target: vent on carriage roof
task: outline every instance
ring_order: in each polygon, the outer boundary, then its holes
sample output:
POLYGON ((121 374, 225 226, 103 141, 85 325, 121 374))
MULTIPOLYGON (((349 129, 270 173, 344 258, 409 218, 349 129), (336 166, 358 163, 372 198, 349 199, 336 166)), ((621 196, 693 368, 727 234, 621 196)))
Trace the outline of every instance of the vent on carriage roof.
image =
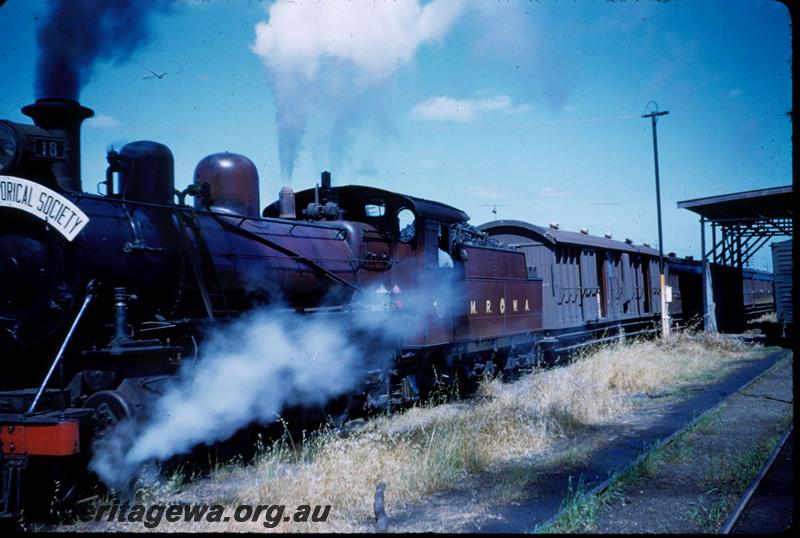
POLYGON ((648 248, 651 247, 651 244, 647 242, 642 242, 643 246, 648 247, 648 248))
POLYGON ((674 252, 668 252, 668 254, 667 255, 671 257, 676 257, 676 253, 674 252))
POLYGON ((626 238, 625 241, 625 243, 629 244, 633 244, 633 240, 629 238, 626 238))
POLYGON ((604 237, 608 239, 612 239, 612 234, 610 233, 606 233, 605 232, 604 237))
POLYGON ((556 222, 551 222, 549 225, 551 229, 558 230, 559 228, 559 224, 556 222))
POLYGON ((581 228, 580 231, 581 234, 588 235, 589 233, 589 232, 588 228, 581 228))

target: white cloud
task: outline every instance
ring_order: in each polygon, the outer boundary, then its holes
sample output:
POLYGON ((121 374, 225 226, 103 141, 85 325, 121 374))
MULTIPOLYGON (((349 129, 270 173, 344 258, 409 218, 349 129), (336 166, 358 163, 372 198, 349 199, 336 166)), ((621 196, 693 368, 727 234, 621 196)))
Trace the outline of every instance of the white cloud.
POLYGON ((551 198, 565 197, 570 194, 568 191, 554 187, 550 186, 545 186, 547 187, 542 188, 540 192, 540 196, 551 198))
POLYGON ((412 118, 426 120, 467 122, 474 120, 480 115, 493 112, 518 113, 530 110, 530 104, 514 105, 511 98, 505 95, 501 95, 493 98, 469 99, 457 99, 445 96, 431 97, 415 105, 411 111, 412 118))
POLYGON ((487 199, 503 199, 507 198, 506 193, 494 188, 481 185, 471 185, 466 190, 466 194, 471 197, 484 200, 487 199))
POLYGON ((382 79, 413 58, 418 48, 423 44, 441 40, 464 10, 465 0, 435 0, 423 5, 416 0, 398 1, 379 0, 374 2, 327 0, 316 2, 294 2, 287 0, 279 0, 269 7, 269 19, 256 24, 256 39, 251 48, 271 70, 303 74, 308 79, 313 79, 322 59, 342 60, 350 62, 368 79, 382 79))
POLYGON ((308 124, 315 117, 332 111, 336 115, 337 133, 330 133, 332 158, 340 160, 371 104, 370 94, 389 82, 393 73, 399 68, 411 62, 421 46, 442 41, 465 10, 468 0, 371 0, 278 0, 268 8, 268 18, 255 26, 256 37, 250 49, 261 58, 268 71, 275 105, 278 128, 278 149, 284 182, 291 179, 308 124))
POLYGON ((85 125, 92 128, 114 128, 122 126, 122 122, 118 119, 112 116, 99 114, 86 120, 85 125))

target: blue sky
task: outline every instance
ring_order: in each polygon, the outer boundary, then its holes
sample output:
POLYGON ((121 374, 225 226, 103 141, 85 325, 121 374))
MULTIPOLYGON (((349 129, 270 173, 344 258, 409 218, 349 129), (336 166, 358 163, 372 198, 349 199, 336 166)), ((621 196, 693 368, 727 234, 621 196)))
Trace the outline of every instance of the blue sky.
MULTIPOLYGON (((500 216, 544 224, 555 221, 564 229, 590 228, 590 233, 657 242, 651 124, 639 116, 657 106, 671 113, 658 123, 665 250, 699 256, 699 228, 695 214, 675 208, 678 200, 791 183, 791 42, 788 9, 773 1, 576 2, 468 0, 447 2, 327 0, 262 2, 209 0, 154 3, 169 8, 142 14, 150 33, 139 46, 97 61, 80 93, 80 101, 98 114, 83 130, 83 183, 88 192, 104 177, 106 148, 145 138, 166 143, 175 155, 177 185, 189 184, 195 164, 207 154, 226 150, 247 155, 256 163, 261 179, 262 206, 273 200, 284 181, 299 189, 313 186, 324 168, 332 171, 334 184, 365 184, 445 202, 468 211, 476 225, 500 216), (165 75, 154 79, 146 69, 165 75)), ((36 35, 55 3, 10 0, 0 8, 0 117, 25 122, 18 108, 35 100, 36 35)), ((756 267, 769 263, 769 248, 753 259, 756 267)))

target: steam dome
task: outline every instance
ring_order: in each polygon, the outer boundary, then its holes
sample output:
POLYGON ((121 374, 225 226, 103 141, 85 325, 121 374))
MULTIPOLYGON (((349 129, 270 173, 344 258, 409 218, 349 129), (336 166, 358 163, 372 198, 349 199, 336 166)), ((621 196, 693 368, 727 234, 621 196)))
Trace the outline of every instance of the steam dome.
MULTIPOLYGON (((245 156, 228 152, 209 155, 202 159, 195 168, 194 183, 198 187, 205 183, 209 184, 211 197, 211 208, 245 216, 259 217, 259 180, 257 171, 253 162, 245 156)), ((202 208, 202 202, 199 198, 195 198, 195 208, 202 208)))

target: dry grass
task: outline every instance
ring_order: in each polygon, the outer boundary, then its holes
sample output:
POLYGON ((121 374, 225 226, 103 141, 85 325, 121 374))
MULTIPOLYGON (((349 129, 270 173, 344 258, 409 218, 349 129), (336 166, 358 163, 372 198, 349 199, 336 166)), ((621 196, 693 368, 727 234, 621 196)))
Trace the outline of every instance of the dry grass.
MULTIPOLYGON (((386 506, 388 512, 419 501, 432 492, 450 488, 468 476, 504 468, 516 460, 543 455, 554 442, 578 431, 581 426, 602 423, 631 410, 636 394, 668 391, 708 376, 719 375, 742 358, 753 356, 754 348, 731 339, 694 333, 677 333, 667 342, 642 340, 610 345, 578 357, 565 366, 532 373, 510 384, 494 380, 483 383, 478 391, 482 397, 464 402, 415 407, 397 415, 375 418, 344 439, 331 432, 320 432, 295 448, 288 438, 261 452, 254 464, 225 469, 205 481, 210 488, 222 481, 234 485, 232 494, 223 495, 225 505, 234 507, 238 502, 286 504, 290 508, 303 504, 332 504, 331 516, 326 524, 286 522, 275 529, 281 531, 369 531, 372 527, 372 506, 376 483, 386 481, 386 506)), ((197 524, 162 524, 161 530, 208 531, 265 531, 261 521, 245 523, 197 524)), ((212 495, 203 502, 221 502, 220 495, 212 495)), ((138 530, 135 525, 127 524, 125 530, 138 530)), ((177 500, 171 493, 165 500, 177 500)))

